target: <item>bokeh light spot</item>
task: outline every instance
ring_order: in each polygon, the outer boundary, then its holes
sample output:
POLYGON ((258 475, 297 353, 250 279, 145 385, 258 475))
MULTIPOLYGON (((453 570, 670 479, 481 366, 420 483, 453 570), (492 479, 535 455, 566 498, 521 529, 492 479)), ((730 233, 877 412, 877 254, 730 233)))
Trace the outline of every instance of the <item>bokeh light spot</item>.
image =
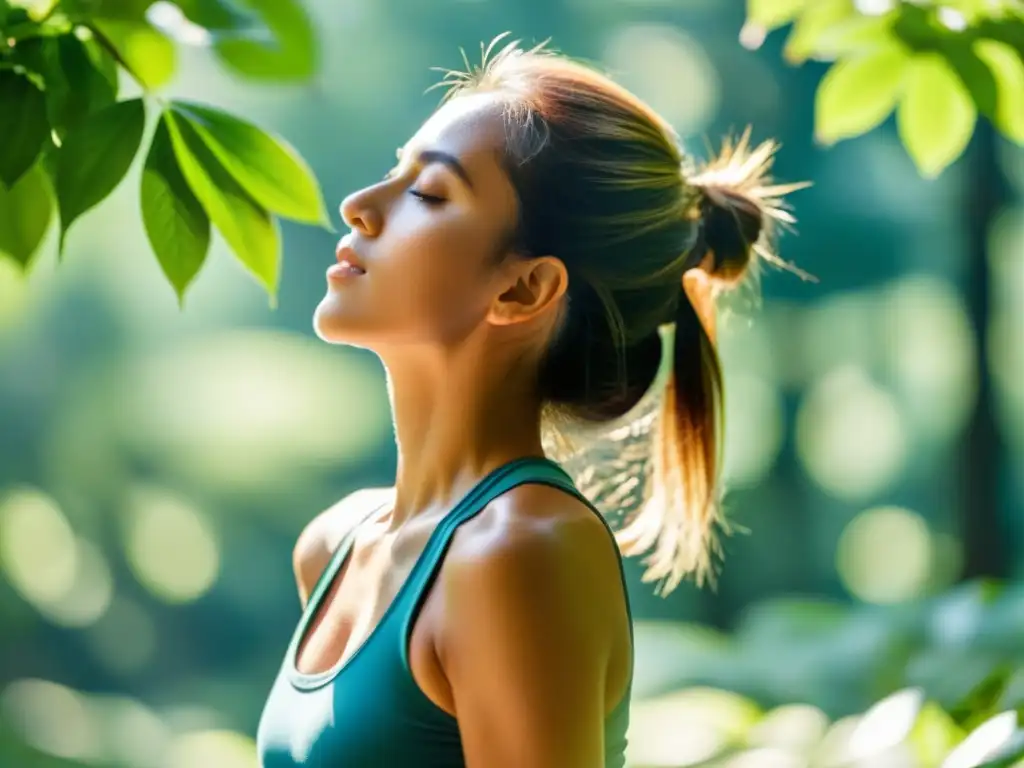
POLYGON ((627 752, 627 764, 649 766, 674 766, 695 764, 710 759, 735 738, 746 732, 761 715, 756 705, 741 696, 729 692, 702 688, 692 688, 633 703, 631 710, 627 752))
POLYGON ((192 505, 168 492, 153 487, 135 487, 130 494, 125 520, 125 550, 128 563, 139 582, 160 599, 173 603, 182 603, 196 600, 207 592, 216 580, 220 564, 218 545, 212 528, 200 511, 192 505))
POLYGON ((923 439, 934 441, 946 441, 954 437, 964 426, 973 406, 976 387, 976 354, 970 322, 964 300, 951 282, 933 276, 913 275, 892 282, 883 292, 876 320, 876 337, 883 351, 886 366, 901 397, 901 409, 923 439))
POLYGON ((893 506, 865 510, 847 525, 839 540, 837 554, 837 567, 840 578, 851 593, 865 602, 884 604, 895 603, 919 597, 930 583, 934 551, 928 526, 921 516, 909 510, 893 506))
POLYGON ((76 540, 76 559, 77 567, 73 587, 59 599, 37 606, 42 614, 54 623, 73 628, 84 628, 90 626, 104 615, 110 604, 114 593, 114 582, 107 559, 96 544, 80 538, 76 540))
POLYGON ((74 531, 55 501, 42 492, 27 488, 18 488, 6 494, 0 502, 0 560, 8 582, 28 602, 36 606, 55 603, 63 598, 73 589, 77 567, 77 549, 74 531))
POLYGON ((677 29, 666 25, 637 24, 622 26, 616 30, 605 48, 604 59, 610 69, 616 73, 616 79, 644 99, 683 135, 690 135, 705 130, 719 110, 721 84, 715 67, 698 41, 677 29), (665 77, 665 72, 672 72, 672 77, 665 77))
POLYGON ((217 490, 256 493, 294 486, 296 478, 360 456, 389 437, 390 411, 380 366, 367 356, 348 350, 339 352, 322 343, 292 333, 237 330, 186 342, 142 359, 118 377, 125 393, 114 415, 123 439, 145 455, 152 454, 177 475, 217 490))
POLYGON ((251 768, 256 762, 256 747, 252 739, 240 733, 222 730, 210 730, 183 734, 174 741, 166 764, 167 768, 195 768, 199 766, 217 766, 217 768, 251 768))
POLYGON ((835 370, 812 385, 797 413, 796 434, 798 456, 809 474, 822 488, 839 498, 847 500, 866 500, 882 492, 901 474, 906 457, 908 440, 897 404, 891 394, 877 385, 859 368, 847 366, 835 370))
POLYGON ((72 760, 88 760, 96 758, 101 753, 101 740, 96 723, 83 697, 78 693, 64 686, 49 681, 36 679, 23 679, 11 683, 0 696, 0 711, 27 744, 44 753, 72 760))

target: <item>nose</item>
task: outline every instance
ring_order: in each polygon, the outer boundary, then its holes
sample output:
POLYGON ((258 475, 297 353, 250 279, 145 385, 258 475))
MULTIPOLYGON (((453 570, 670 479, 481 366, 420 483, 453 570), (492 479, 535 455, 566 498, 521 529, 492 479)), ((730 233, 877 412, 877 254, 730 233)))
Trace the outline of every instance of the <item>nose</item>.
POLYGON ((383 225, 383 218, 381 213, 374 204, 370 193, 372 188, 366 188, 348 195, 343 201, 340 207, 340 212, 343 220, 351 229, 369 237, 375 237, 379 235, 383 225))

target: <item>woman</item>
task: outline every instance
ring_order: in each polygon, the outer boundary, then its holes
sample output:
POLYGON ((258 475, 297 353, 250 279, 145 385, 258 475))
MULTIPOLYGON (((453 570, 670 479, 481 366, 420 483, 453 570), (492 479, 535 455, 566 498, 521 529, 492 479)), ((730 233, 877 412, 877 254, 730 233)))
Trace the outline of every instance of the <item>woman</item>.
POLYGON ((399 461, 395 488, 354 493, 310 522, 296 543, 294 565, 304 612, 260 722, 259 749, 264 768, 415 766, 422 768, 585 768, 623 765, 633 663, 630 615, 618 550, 608 525, 543 449, 542 424, 604 425, 623 420, 652 388, 662 360, 661 327, 675 323, 672 365, 655 440, 650 502, 618 535, 626 554, 650 551, 648 575, 671 588, 687 573, 706 576, 715 521, 721 374, 711 339, 713 291, 742 277, 785 188, 762 185, 773 154, 769 144, 750 152, 745 140, 694 176, 670 127, 638 99, 594 71, 538 48, 524 50, 512 43, 477 70, 448 76, 449 96, 399 153, 399 164, 383 180, 346 198, 341 212, 352 233, 342 240, 313 324, 320 339, 372 349, 387 367, 399 461))

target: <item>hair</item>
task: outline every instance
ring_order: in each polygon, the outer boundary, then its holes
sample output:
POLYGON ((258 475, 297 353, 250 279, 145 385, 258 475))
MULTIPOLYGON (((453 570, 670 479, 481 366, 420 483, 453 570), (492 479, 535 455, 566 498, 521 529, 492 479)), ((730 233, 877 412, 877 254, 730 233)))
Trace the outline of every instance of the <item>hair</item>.
POLYGON ((699 585, 716 574, 717 531, 725 526, 718 494, 723 403, 722 371, 714 343, 713 298, 720 290, 739 284, 759 256, 781 265, 768 246, 773 222, 792 223, 781 198, 801 185, 772 185, 768 177, 777 145, 770 141, 751 148, 749 128, 737 141, 726 140, 719 155, 699 168, 687 157, 673 128, 643 101, 595 69, 555 53, 544 44, 526 50, 513 41, 492 56, 501 35, 482 51, 482 65, 444 73, 445 102, 466 94, 493 93, 502 99, 506 138, 505 163, 519 201, 519 217, 509 246, 524 257, 553 255, 563 262, 570 277, 563 316, 539 371, 539 388, 545 403, 556 412, 584 425, 604 425, 628 416, 652 388, 663 364, 671 366, 649 445, 650 469, 643 507, 616 534, 624 555, 647 554, 644 581, 659 581, 664 595, 691 574, 699 585), (662 330, 674 328, 670 342, 663 345, 662 330), (684 281, 706 289, 684 291, 684 281))

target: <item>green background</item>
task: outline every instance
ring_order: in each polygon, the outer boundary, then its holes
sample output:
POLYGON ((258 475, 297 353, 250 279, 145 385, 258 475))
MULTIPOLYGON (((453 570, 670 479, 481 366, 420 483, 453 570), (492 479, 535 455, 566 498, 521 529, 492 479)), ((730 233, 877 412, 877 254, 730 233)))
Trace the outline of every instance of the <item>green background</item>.
MULTIPOLYGON (((639 581, 640 564, 629 563, 639 656, 630 761, 635 766, 935 765, 973 726, 1024 706, 1024 153, 982 122, 964 156, 934 180, 921 178, 891 121, 858 138, 825 148, 814 140, 815 91, 827 64, 786 65, 779 33, 754 52, 739 44, 745 7, 726 0, 320 0, 308 3, 319 43, 319 67, 308 82, 262 84, 233 75, 206 46, 180 46, 177 74, 165 95, 213 104, 282 135, 302 153, 321 181, 334 224, 343 194, 377 179, 439 99, 431 66, 456 67, 502 30, 598 63, 664 113, 699 157, 724 134, 754 125, 754 139, 779 138, 778 178, 815 182, 792 200, 800 223, 780 241, 782 256, 818 278, 816 283, 767 269, 758 292, 743 291, 727 306, 722 329, 727 392, 726 471, 729 515, 749 532, 727 538, 725 568, 716 592, 685 585, 665 600, 639 581)), ((0 766, 224 767, 252 765, 255 724, 299 612, 290 565, 290 548, 306 520, 354 488, 390 483, 395 457, 381 369, 370 355, 319 343, 310 329, 337 234, 283 223, 284 260, 277 308, 218 238, 183 310, 151 254, 138 209, 141 155, 116 193, 71 227, 59 267, 55 228, 28 275, 0 258, 0 766)))

